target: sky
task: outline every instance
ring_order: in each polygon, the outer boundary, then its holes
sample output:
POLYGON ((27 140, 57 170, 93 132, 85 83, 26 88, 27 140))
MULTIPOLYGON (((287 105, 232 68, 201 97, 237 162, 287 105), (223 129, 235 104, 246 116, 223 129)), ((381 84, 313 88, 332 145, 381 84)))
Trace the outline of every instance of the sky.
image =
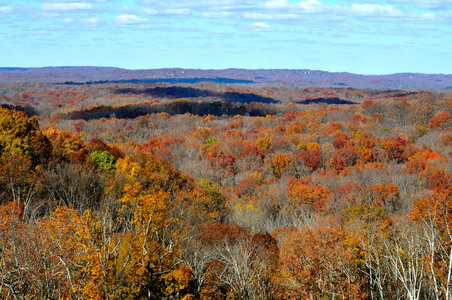
POLYGON ((133 69, 174 68, 220 69, 233 68, 260 69, 305 69, 364 74, 388 74, 406 72, 452 74, 452 0, 368 0, 359 2, 351 0, 130 0, 123 1, 109 0, 0 0, 0 67, 87 66, 106 66, 133 69))

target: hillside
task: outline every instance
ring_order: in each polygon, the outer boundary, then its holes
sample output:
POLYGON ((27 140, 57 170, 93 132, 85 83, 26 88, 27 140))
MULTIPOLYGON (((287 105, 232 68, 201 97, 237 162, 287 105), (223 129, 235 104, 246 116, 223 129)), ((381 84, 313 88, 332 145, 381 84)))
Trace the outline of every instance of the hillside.
POLYGON ((19 83, 24 82, 58 83, 67 82, 81 83, 107 81, 120 82, 151 83, 160 82, 179 83, 183 82, 190 83, 195 83, 199 81, 212 81, 230 83, 253 83, 257 85, 274 86, 290 86, 303 87, 307 86, 326 87, 345 87, 379 89, 446 89, 452 88, 452 74, 434 74, 402 73, 386 75, 362 75, 343 72, 337 73, 316 70, 272 69, 260 69, 256 70, 238 69, 212 70, 188 69, 171 68, 165 69, 132 70, 108 67, 45 67, 43 68, 0 68, 0 83, 15 82, 19 83))
MULTIPOLYGON (((97 299, 170 299, 174 300, 261 299, 346 299, 359 300, 451 298, 452 242, 452 90, 359 89, 351 87, 291 86, 287 79, 282 86, 283 70, 254 71, 240 70, 211 71, 179 70, 130 71, 110 68, 50 68, 46 69, 3 69, 3 74, 22 74, 21 80, 35 76, 28 82, 0 81, 0 299, 97 299)), ((335 74, 325 73, 325 83, 335 74)))

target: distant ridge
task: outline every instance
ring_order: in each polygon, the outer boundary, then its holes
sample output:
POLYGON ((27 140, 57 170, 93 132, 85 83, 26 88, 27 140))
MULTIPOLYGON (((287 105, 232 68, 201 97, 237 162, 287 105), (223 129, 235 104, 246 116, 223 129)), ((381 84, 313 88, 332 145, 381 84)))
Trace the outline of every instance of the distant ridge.
POLYGON ((0 68, 0 83, 24 82, 59 83, 67 82, 72 84, 101 83, 110 82, 123 83, 136 81, 136 83, 166 82, 171 83, 194 83, 202 81, 212 81, 222 83, 237 83, 276 86, 284 85, 300 87, 312 86, 323 87, 385 89, 413 89, 417 90, 428 89, 452 89, 452 74, 437 74, 403 73, 384 75, 362 75, 345 72, 329 72, 316 70, 298 69, 236 69, 210 70, 171 68, 142 70, 131 70, 112 67, 98 67, 82 66, 80 67, 54 67, 32 68, 0 68))
POLYGON ((29 68, 25 68, 11 67, 0 67, 0 71, 25 71, 29 70, 29 68))
POLYGON ((214 82, 218 83, 239 84, 252 84, 256 82, 249 80, 238 79, 224 78, 154 78, 150 79, 146 78, 147 79, 140 79, 118 80, 109 80, 97 81, 79 82, 67 81, 63 83, 56 83, 59 84, 74 85, 97 84, 106 84, 111 83, 122 84, 126 83, 139 84, 162 83, 172 83, 170 84, 187 83, 192 84, 202 82, 214 82))

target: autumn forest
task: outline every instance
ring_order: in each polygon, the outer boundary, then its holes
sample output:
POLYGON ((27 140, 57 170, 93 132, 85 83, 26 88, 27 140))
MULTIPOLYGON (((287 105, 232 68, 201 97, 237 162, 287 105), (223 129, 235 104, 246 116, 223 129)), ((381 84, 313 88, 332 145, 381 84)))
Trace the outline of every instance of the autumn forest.
POLYGON ((217 82, 213 81, 161 83, 123 82, 57 83, 31 82, 0 82, 0 299, 202 299, 452 299, 452 93, 450 89, 423 90, 365 89, 217 82))

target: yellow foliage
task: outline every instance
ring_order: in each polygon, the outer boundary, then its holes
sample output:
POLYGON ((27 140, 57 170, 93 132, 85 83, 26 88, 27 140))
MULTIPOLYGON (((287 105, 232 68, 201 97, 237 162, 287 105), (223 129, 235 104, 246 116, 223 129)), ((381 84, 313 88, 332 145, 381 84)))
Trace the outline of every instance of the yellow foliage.
POLYGON ((269 137, 267 136, 263 137, 257 138, 256 143, 259 148, 264 151, 266 151, 270 150, 271 146, 271 142, 269 137))
POLYGON ((297 146, 297 150, 307 150, 307 144, 306 142, 302 140, 302 141, 299 142, 297 146))
POLYGON ((307 144, 307 149, 314 149, 321 150, 320 147, 320 145, 319 144, 315 142, 312 142, 307 144))
MULTIPOLYGON (((183 264, 181 264, 178 268, 162 276, 165 282, 166 288, 165 292, 166 294, 164 299, 173 299, 172 295, 181 293, 189 288, 191 278, 190 277, 191 271, 189 267, 183 264)), ((182 299, 190 300, 193 296, 189 294, 182 299)))
POLYGON ((257 211, 257 207, 256 209, 253 205, 249 204, 248 204, 245 206, 240 203, 237 203, 235 206, 235 210, 241 211, 245 210, 252 211, 257 211))
POLYGON ((130 157, 126 156, 126 157, 118 159, 115 165, 116 170, 127 177, 132 179, 137 177, 141 169, 138 163, 136 162, 131 161, 130 157))
POLYGON ((167 119, 171 118, 171 115, 165 112, 163 112, 155 114, 159 117, 163 117, 163 118, 167 119))
POLYGON ((272 159, 272 161, 273 169, 276 175, 281 175, 283 171, 284 171, 293 167, 293 163, 291 158, 289 154, 283 154, 277 153, 272 159))
POLYGON ((362 149, 358 149, 358 153, 360 154, 361 158, 364 162, 371 162, 375 161, 376 158, 375 157, 372 153, 371 149, 367 148, 360 148, 362 149))
POLYGON ((68 288, 66 298, 71 299, 81 298, 82 299, 104 299, 102 288, 105 282, 105 270, 101 261, 102 253, 101 249, 97 247, 98 234, 102 232, 103 224, 93 216, 89 209, 80 216, 77 210, 65 207, 58 207, 49 219, 43 220, 40 224, 40 230, 46 238, 52 258, 62 263, 59 267, 61 271, 66 277, 68 288))
POLYGON ((123 204, 121 211, 130 210, 133 214, 131 224, 138 226, 145 226, 145 231, 153 231, 157 230, 163 225, 168 211, 166 203, 168 203, 169 194, 159 190, 154 194, 152 194, 143 191, 143 187, 138 181, 133 184, 126 184, 124 188, 124 196, 118 201, 123 204))
POLYGON ((246 173, 245 174, 245 179, 256 179, 259 185, 260 184, 263 182, 263 177, 262 173, 258 172, 248 172, 246 173))

